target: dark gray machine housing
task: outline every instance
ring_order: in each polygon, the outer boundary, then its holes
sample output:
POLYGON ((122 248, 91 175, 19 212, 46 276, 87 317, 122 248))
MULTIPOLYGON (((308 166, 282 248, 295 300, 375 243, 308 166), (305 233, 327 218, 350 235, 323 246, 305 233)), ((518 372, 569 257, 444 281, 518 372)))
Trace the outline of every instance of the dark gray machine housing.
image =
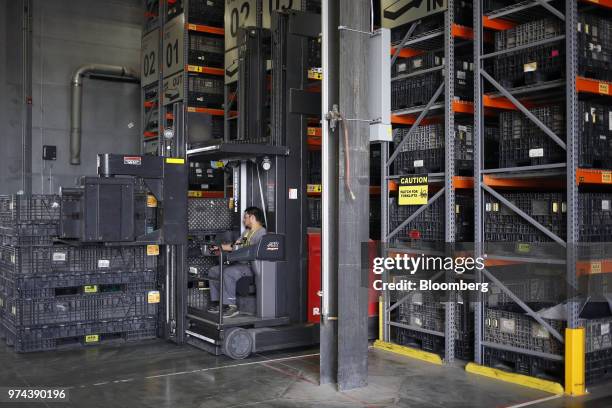
POLYGON ((76 239, 82 242, 130 242, 136 244, 187 244, 187 167, 183 159, 179 159, 150 156, 99 154, 98 177, 82 177, 78 188, 63 189, 61 193, 61 213, 60 234, 62 239, 76 239), (156 198, 159 218, 155 229, 147 231, 147 194, 156 198))

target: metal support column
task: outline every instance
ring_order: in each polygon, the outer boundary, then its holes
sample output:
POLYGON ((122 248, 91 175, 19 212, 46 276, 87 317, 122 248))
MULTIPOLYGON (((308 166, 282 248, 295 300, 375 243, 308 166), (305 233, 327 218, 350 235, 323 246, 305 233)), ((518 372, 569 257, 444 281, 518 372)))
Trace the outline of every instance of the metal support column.
MULTIPOLYGON (((22 136, 21 140, 22 150, 22 167, 21 175, 22 179, 21 188, 24 194, 32 194, 32 4, 31 0, 23 0, 22 5, 22 59, 21 65, 22 71, 21 81, 22 81, 21 101, 22 107, 22 121, 21 126, 22 136)), ((41 184, 41 191, 45 187, 41 184)))
POLYGON ((578 165, 578 116, 577 112, 578 98, 576 87, 576 82, 578 63, 577 41, 578 7, 577 2, 572 0, 565 0, 566 46, 566 115, 567 159, 567 251, 566 266, 568 290, 567 317, 567 340, 565 358, 565 389, 568 394, 578 396, 585 394, 585 364, 584 329, 577 328, 580 310, 580 302, 576 297, 578 285, 576 269, 577 255, 577 244, 579 240, 578 187, 576 181, 576 172, 578 165))
MULTIPOLYGON (((483 117, 482 94, 483 80, 481 76, 482 61, 480 57, 483 51, 482 44, 483 33, 481 8, 483 0, 475 0, 473 6, 474 17, 473 21, 474 43, 474 212, 474 254, 475 258, 481 257, 483 252, 483 210, 482 171, 484 164, 483 155, 484 115, 483 117)), ((478 364, 482 364, 483 313, 483 304, 484 298, 481 292, 478 292, 474 311, 475 327, 474 361, 478 364)), ((475 282, 479 283, 483 281, 481 270, 475 270, 475 282)))
POLYGON ((363 221, 369 219, 369 122, 367 69, 368 65, 368 47, 363 34, 352 30, 357 30, 366 33, 370 31, 371 2, 367 0, 340 0, 340 25, 349 28, 340 32, 339 85, 339 111, 343 119, 340 124, 348 139, 340 144, 339 156, 347 159, 340 161, 338 205, 343 210, 339 212, 338 245, 338 376, 337 380, 339 390, 348 390, 365 386, 367 382, 368 356, 367 321, 367 304, 369 280, 369 264, 363 265, 361 253, 369 239, 369 224, 363 221))
MULTIPOLYGON (((452 30, 454 19, 454 0, 448 0, 448 9, 445 13, 444 30, 444 42, 446 69, 444 78, 445 84, 444 106, 445 114, 445 241, 448 247, 452 248, 455 241, 455 192, 453 181, 455 170, 455 140, 453 103, 454 99, 454 78, 455 74, 454 53, 454 40, 452 30)), ((455 351, 455 306, 457 294, 451 291, 448 295, 448 302, 445 311, 445 362, 450 363, 454 361, 455 351)), ((451 279, 454 272, 450 272, 446 275, 451 279)))
MULTIPOLYGON (((322 307, 320 331, 320 384, 337 383, 336 367, 338 362, 337 343, 338 330, 337 323, 337 290, 338 268, 337 263, 338 245, 338 141, 340 132, 337 126, 332 130, 326 122, 322 127, 322 215, 321 245, 322 277, 322 307)), ((322 5, 322 69, 324 73, 322 83, 322 119, 339 104, 339 32, 337 28, 339 24, 339 3, 335 1, 325 1, 322 5)))

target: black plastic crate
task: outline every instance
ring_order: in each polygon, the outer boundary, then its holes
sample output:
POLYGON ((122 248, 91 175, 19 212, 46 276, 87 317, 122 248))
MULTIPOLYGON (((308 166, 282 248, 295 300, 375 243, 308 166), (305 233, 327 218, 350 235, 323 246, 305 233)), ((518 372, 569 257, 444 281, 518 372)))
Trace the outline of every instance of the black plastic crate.
MULTIPOLYGON (((503 344, 518 348, 558 355, 562 355, 564 350, 563 345, 547 331, 544 327, 530 317, 523 313, 496 309, 487 308, 485 312, 484 329, 483 340, 490 342, 503 344)), ((565 322, 557 320, 544 319, 560 333, 564 333, 565 322)))
POLYGON ((0 272, 17 275, 46 275, 70 272, 90 273, 99 272, 136 272, 157 269, 157 256, 147 255, 147 246, 86 246, 78 247, 59 245, 45 247, 16 247, 0 246, 0 272))
POLYGON ((59 234, 59 227, 57 223, 51 223, 49 224, 19 224, 12 227, 0 226, 0 245, 13 246, 47 246, 52 244, 59 234))
MULTIPOLYGON (((444 210, 444 199, 438 199, 430 205, 396 235, 395 239, 400 242, 405 242, 413 244, 417 244, 423 242, 444 242, 445 223, 444 210)), ((456 237, 456 242, 469 242, 473 240, 473 201, 472 197, 457 194, 455 198, 456 202, 455 215, 456 237)), ((391 198, 389 207, 390 231, 392 231, 405 221, 408 217, 416 211, 420 206, 398 206, 396 198, 391 198)))
MULTIPOLYGON (((444 358, 445 352, 445 341, 444 337, 434 335, 413 330, 401 328, 396 328, 396 338, 395 342, 400 345, 414 348, 438 354, 444 358)), ((474 343, 473 339, 455 339, 455 358, 467 361, 472 361, 474 357, 474 343)))
MULTIPOLYGON (((492 61, 493 69, 493 76, 498 79, 501 85, 508 88, 531 85, 563 78, 565 73, 564 65, 565 57, 565 47, 563 43, 560 44, 538 46, 498 56, 492 61)), ((488 63, 486 68, 491 69, 488 63)))
POLYGON ((191 231, 226 231, 232 229, 233 219, 233 210, 231 204, 231 199, 221 198, 217 199, 205 198, 188 198, 188 229, 191 231))
POLYGON ((585 379, 587 385, 597 384, 598 383, 612 379, 612 348, 608 348, 586 354, 585 369, 585 379))
POLYGON ((43 298, 17 298, 0 295, 5 309, 4 319, 7 326, 16 328, 85 322, 93 322, 102 320, 121 319, 138 317, 157 316, 159 299, 159 292, 154 284, 146 284, 109 285, 91 285, 84 287, 61 288, 56 289, 53 297, 43 298))
POLYGON ((564 370, 563 362, 561 361, 546 359, 525 354, 496 349, 485 347, 483 355, 483 365, 506 371, 556 381, 562 381, 564 370))
POLYGON ((14 227, 19 224, 30 224, 35 223, 50 224, 59 222, 60 208, 60 199, 58 195, 16 195, 4 195, 0 196, 0 225, 8 227, 14 227))
POLYGON ((55 350, 73 347, 133 342, 157 338, 157 317, 143 318, 71 324, 33 328, 12 329, 5 327, 6 341, 8 346, 14 346, 14 350, 19 353, 55 350))
MULTIPOLYGON (((492 242, 553 242, 549 238, 513 211, 491 195, 486 193, 485 198, 485 240, 492 242)), ((565 195, 561 193, 515 192, 502 192, 503 197, 515 205, 545 227, 562 238, 566 236, 566 206, 565 195)))
POLYGON ((591 192, 579 194, 578 207, 578 213, 580 218, 579 229, 579 238, 580 242, 609 242, 612 236, 612 194, 608 193, 596 193, 591 192))
POLYGON ((549 18, 539 20, 531 21, 518 25, 507 30, 499 31, 495 32, 495 51, 510 49, 562 35, 564 32, 564 24, 559 18, 549 18))
MULTIPOLYGON (((548 164, 552 163, 565 162, 566 156, 565 150, 563 149, 521 112, 511 111, 505 111, 499 114, 500 131, 499 152, 500 161, 499 166, 501 168, 548 164)), ((565 139, 565 111, 559 104, 531 109, 532 113, 560 138, 565 139)))
MULTIPOLYGON (((444 79, 444 70, 440 70, 419 75, 403 78, 400 76, 391 82, 391 100, 392 110, 396 110, 414 107, 424 105, 428 102, 442 83, 444 79)), ((455 96, 463 100, 473 100, 473 63, 466 60, 457 60, 455 63, 455 96)))
POLYGON ((188 90, 189 88, 188 98, 190 106, 213 108, 220 108, 223 104, 224 92, 222 79, 196 75, 190 75, 188 78, 188 90))
POLYGON ((144 270, 146 271, 129 272, 113 271, 101 273, 82 273, 78 272, 52 275, 47 275, 25 276, 20 274, 0 272, 0 291, 11 297, 18 298, 31 298, 50 297, 54 296, 58 289, 64 288, 81 287, 84 291, 85 286, 102 285, 123 285, 146 284, 154 284, 158 278, 156 270, 144 270))
POLYGON ((612 108, 608 106, 588 101, 579 101, 578 105, 579 131, 580 142, 579 143, 579 163, 580 167, 593 168, 612 168, 612 108))
MULTIPOLYGON (((404 145, 394 164, 394 170, 396 174, 423 174, 444 172, 445 156, 445 134, 443 125, 426 125, 418 127, 404 145)), ((473 126, 455 124, 455 167, 457 174, 471 175, 473 169, 473 126)), ((401 128, 394 131, 394 141, 397 146, 407 134, 409 129, 401 128)))
POLYGON ((218 257, 214 256, 201 256, 193 257, 189 256, 186 262, 188 273, 192 276, 202 276, 207 274, 211 267, 218 265, 218 257))
POLYGON ((215 27, 223 27, 224 23, 224 1, 220 0, 203 0, 199 1, 189 1, 189 22, 192 23, 208 25, 215 27))

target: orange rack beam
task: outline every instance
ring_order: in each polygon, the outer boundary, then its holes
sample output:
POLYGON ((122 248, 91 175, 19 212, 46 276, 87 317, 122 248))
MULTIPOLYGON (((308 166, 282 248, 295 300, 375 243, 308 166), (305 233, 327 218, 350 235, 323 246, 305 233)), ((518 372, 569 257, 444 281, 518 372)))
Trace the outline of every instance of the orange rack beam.
POLYGON ((562 188, 565 186, 565 182, 561 179, 555 179, 538 177, 530 178, 506 178, 487 175, 483 175, 483 183, 491 187, 508 188, 543 188, 547 189, 556 188, 562 188))
POLYGON ((612 8, 612 0, 580 0, 584 3, 594 4, 603 7, 608 8, 612 8))
POLYGON ((189 107, 188 106, 187 111, 191 113, 204 113, 216 116, 223 116, 224 114, 224 110, 222 109, 203 108, 197 107, 189 107))
POLYGON ((491 19, 487 16, 483 16, 482 22, 484 27, 495 30, 502 31, 507 30, 516 26, 514 22, 502 19, 491 19))
POLYGON ((597 80, 583 77, 577 77, 576 82, 576 90, 579 92, 596 94, 603 95, 612 95, 612 82, 604 81, 597 80))
MULTIPOLYGON (((399 125, 410 125, 414 124, 418 116, 419 115, 413 114, 407 114, 401 115, 391 114, 391 123, 399 125)), ((453 112, 458 113, 473 114, 474 111, 472 102, 464 101, 453 101, 453 112)), ((425 125, 434 123, 438 122, 434 119, 430 118, 424 118, 421 122, 421 124, 425 125)))
MULTIPOLYGON (((511 101, 504 97, 496 97, 494 98, 488 95, 483 95, 483 103, 484 107, 489 108, 501 109, 508 110, 519 110, 511 101)), ((521 102, 525 107, 530 108, 534 106, 532 103, 521 101, 521 102)))
POLYGON ((222 191, 213 191, 195 190, 191 190, 189 191, 188 192, 188 197, 203 198, 224 198, 224 192, 222 191))
POLYGON ((612 170, 585 169, 579 168, 576 172, 576 185, 585 184, 612 185, 612 170))
POLYGON ((214 34, 223 36, 224 34, 224 28, 215 27, 204 25, 186 23, 186 28, 190 31, 200 32, 214 34))
POLYGON ((576 272, 578 276, 583 276, 599 274, 604 273, 612 273, 612 259, 603 259, 599 260, 579 261, 576 264, 576 272))
MULTIPOLYGON (((411 49, 407 48, 403 48, 399 53, 399 57, 403 58, 407 58, 423 54, 423 51, 419 50, 411 49)), ((395 54, 397 48, 393 47, 392 47, 390 51, 391 56, 395 54)))
POLYGON ((144 137, 147 138, 153 138, 158 136, 158 132, 148 131, 144 131, 143 134, 144 137))
POLYGON ((472 28, 471 28, 456 24, 452 24, 452 30, 451 30, 453 37, 461 38, 470 40, 473 39, 473 32, 472 28))
POLYGON ((206 67, 194 65, 189 65, 188 64, 187 69, 188 72, 197 73, 207 74, 220 76, 224 76, 224 71, 222 68, 218 68, 206 67))

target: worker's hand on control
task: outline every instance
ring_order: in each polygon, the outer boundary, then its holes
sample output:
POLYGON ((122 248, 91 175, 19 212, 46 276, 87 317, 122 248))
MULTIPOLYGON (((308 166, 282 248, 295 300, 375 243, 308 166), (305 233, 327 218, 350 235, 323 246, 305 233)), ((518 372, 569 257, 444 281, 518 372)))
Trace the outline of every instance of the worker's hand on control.
POLYGON ((230 244, 222 244, 222 249, 227 252, 231 251, 233 250, 233 246, 230 244))

